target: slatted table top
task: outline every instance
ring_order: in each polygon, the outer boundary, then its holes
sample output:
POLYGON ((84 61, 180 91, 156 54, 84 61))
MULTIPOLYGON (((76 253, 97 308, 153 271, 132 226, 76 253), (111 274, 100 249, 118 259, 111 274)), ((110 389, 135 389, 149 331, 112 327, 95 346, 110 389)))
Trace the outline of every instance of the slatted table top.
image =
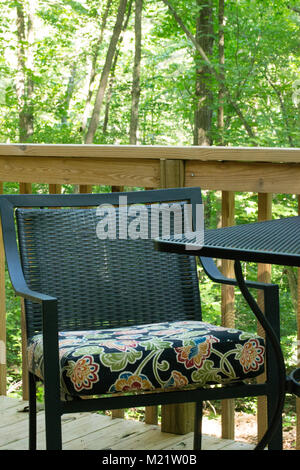
POLYGON ((204 234, 197 232, 179 235, 165 236, 155 239, 155 245, 159 251, 173 252, 208 257, 228 259, 294 266, 300 266, 300 216, 291 217, 260 222, 239 225, 216 229, 204 230, 204 234))

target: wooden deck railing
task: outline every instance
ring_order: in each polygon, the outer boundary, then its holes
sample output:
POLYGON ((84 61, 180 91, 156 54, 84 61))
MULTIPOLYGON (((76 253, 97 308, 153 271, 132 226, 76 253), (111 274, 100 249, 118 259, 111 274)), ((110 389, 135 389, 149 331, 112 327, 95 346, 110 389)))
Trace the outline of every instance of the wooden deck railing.
MULTIPOLYGON (((20 193, 31 193, 31 183, 48 183, 50 193, 60 193, 62 184, 77 184, 81 193, 92 191, 92 185, 111 185, 115 191, 124 186, 156 189, 161 188, 189 186, 199 186, 204 190, 219 190, 222 195, 222 225, 234 225, 235 191, 258 193, 258 220, 264 220, 272 217, 272 195, 281 193, 300 194, 300 149, 266 148, 192 147, 127 146, 12 144, 0 144, 0 191, 3 191, 3 182, 19 182, 20 193)), ((192 405, 165 405, 162 410, 162 431, 184 433, 193 430, 192 405)), ((6 394, 5 325, 5 263, 2 242, 0 244, 0 394, 6 394)), ((222 323, 227 326, 233 326, 235 320, 233 287, 222 287, 222 323)), ((222 405, 222 438, 234 438, 234 400, 225 400, 222 405)), ((262 434, 265 428, 266 416, 264 396, 258 400, 258 435, 262 434)), ((258 279, 270 283, 271 275, 270 266, 260 264, 258 268, 258 279)), ((157 419, 156 407, 149 407, 146 411, 146 422, 155 423, 157 419)), ((297 399, 297 449, 300 449, 300 399, 297 399)), ((223 261, 223 273, 232 276, 232 262, 223 261)), ((300 294, 297 314, 298 330, 298 345, 300 340, 300 294)), ((26 374, 23 376, 23 394, 26 399, 26 374)), ((300 273, 298 279, 298 289, 300 289, 300 273)))

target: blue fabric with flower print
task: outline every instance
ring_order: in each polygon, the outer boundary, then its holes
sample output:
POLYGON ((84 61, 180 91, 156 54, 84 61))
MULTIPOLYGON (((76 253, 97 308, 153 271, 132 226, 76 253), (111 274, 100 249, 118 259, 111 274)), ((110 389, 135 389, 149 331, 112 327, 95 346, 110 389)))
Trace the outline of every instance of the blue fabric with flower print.
MULTIPOLYGON (((264 340, 257 335, 239 330, 217 326, 198 321, 179 321, 175 322, 143 325, 122 328, 82 331, 67 331, 59 333, 59 347, 62 396, 66 399, 76 396, 98 395, 125 392, 151 391, 157 389, 181 389, 185 387, 240 381, 260 375, 264 371, 265 348, 264 340)), ((42 379, 44 375, 42 334, 38 334, 29 340, 27 349, 29 370, 42 379)))

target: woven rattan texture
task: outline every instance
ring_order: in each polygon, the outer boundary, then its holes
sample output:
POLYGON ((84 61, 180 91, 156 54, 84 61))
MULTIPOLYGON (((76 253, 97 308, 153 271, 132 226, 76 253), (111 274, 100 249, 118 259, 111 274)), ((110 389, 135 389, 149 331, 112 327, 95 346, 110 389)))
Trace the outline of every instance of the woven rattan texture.
MULTIPOLYGON (((59 330, 65 331, 104 328, 167 321, 201 319, 199 291, 195 257, 157 252, 151 239, 113 239, 102 240, 97 236, 96 229, 100 219, 95 209, 73 209, 20 209, 16 210, 17 218, 20 250, 25 279, 32 289, 58 298, 59 330)), ((28 333, 29 337, 42 330, 41 310, 38 304, 26 300, 26 313, 28 333)), ((151 212, 148 208, 146 217, 150 223, 151 212)))

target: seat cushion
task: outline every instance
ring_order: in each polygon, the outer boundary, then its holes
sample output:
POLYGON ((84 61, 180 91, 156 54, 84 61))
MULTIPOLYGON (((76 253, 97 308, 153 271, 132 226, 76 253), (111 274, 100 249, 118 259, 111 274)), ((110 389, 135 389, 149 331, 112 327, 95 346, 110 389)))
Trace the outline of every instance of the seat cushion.
MULTIPOLYGON (((161 323, 91 331, 64 331, 59 333, 59 348, 62 392, 69 396, 96 395, 125 392, 149 391, 157 389, 182 388, 190 386, 233 382, 255 377, 264 371, 265 342, 261 337, 235 329, 221 327, 198 321, 179 321, 168 323, 161 323)), ((44 374, 42 334, 32 336, 28 343, 28 356, 29 370, 43 380, 44 374)))

